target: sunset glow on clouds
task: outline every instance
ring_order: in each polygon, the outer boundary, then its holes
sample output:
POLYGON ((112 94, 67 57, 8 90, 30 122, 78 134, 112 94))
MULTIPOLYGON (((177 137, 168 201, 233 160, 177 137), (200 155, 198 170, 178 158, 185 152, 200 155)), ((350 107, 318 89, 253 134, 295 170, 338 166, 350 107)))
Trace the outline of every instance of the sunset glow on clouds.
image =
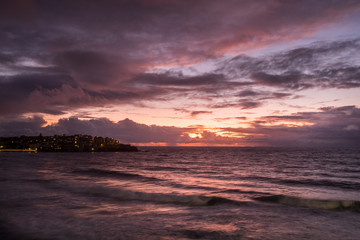
POLYGON ((114 137, 122 141, 139 145, 220 146, 257 146, 261 145, 288 146, 334 146, 338 145, 360 146, 360 1, 333 1, 204 1, 76 1, 24 1, 1 1, 0 6, 0 130, 0 136, 63 134, 87 134, 114 137))

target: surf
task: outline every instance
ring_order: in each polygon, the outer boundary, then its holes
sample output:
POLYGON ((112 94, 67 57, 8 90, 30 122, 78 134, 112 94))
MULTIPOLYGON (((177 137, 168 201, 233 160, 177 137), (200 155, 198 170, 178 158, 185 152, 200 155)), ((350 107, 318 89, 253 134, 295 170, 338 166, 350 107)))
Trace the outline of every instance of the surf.
POLYGON ((192 206, 209 206, 228 203, 233 204, 241 204, 238 202, 225 198, 216 196, 194 195, 185 195, 162 193, 152 193, 136 191, 133 191, 125 189, 104 187, 105 186, 93 186, 85 187, 84 185, 75 189, 73 187, 72 191, 88 195, 111 198, 122 201, 139 201, 159 203, 168 204, 178 204, 192 206))

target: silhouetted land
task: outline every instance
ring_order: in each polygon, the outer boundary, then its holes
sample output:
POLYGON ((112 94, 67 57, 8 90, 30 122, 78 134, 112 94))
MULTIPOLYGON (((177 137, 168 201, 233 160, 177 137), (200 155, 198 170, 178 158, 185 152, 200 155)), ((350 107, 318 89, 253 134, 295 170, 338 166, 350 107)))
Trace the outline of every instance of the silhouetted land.
POLYGON ((119 141, 112 138, 94 137, 87 135, 73 135, 69 136, 65 135, 43 136, 41 135, 39 136, 32 136, 10 137, 0 137, 0 151, 28 151, 51 152, 134 152, 139 150, 135 147, 127 144, 123 144, 119 143, 119 141))

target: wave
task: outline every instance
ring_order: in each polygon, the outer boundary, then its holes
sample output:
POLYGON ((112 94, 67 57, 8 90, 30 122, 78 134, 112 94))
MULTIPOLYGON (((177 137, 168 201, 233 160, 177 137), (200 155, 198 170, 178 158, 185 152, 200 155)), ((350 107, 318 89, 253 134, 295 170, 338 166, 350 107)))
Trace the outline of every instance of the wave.
POLYGON ((85 187, 83 186, 74 191, 89 195, 95 195, 95 196, 112 198, 118 200, 126 201, 130 200, 135 201, 140 201, 160 203, 173 204, 179 204, 191 206, 208 206, 220 204, 229 203, 237 204, 239 202, 225 198, 215 196, 193 195, 181 195, 161 193, 152 193, 140 192, 122 189, 105 187, 99 186, 85 187))
POLYGON ((344 180, 342 181, 338 181, 326 179, 287 179, 275 178, 260 176, 244 176, 240 178, 243 179, 258 180, 262 181, 275 183, 279 184, 294 185, 317 186, 333 187, 338 188, 356 190, 360 189, 360 183, 356 182, 352 182, 344 180))
POLYGON ((281 180, 281 182, 288 184, 299 185, 316 186, 320 186, 333 187, 345 189, 357 190, 360 189, 360 184, 355 182, 343 181, 339 181, 321 180, 306 179, 302 180, 281 180))
POLYGON ((281 195, 272 195, 268 196, 257 197, 253 199, 266 202, 271 202, 283 204, 293 206, 300 207, 304 207, 317 209, 332 210, 345 210, 357 212, 360 212, 360 201, 344 200, 329 200, 311 199, 281 195))
POLYGON ((153 167, 148 167, 144 168, 147 170, 154 171, 179 171, 184 172, 184 171, 186 172, 190 170, 186 168, 175 167, 161 166, 155 166, 153 167))
POLYGON ((265 195, 263 194, 268 194, 268 193, 256 191, 247 190, 233 189, 228 189, 224 190, 218 192, 227 193, 234 193, 249 194, 260 194, 265 195))
POLYGON ((170 185, 168 186, 184 189, 194 189, 213 190, 217 190, 216 188, 204 186, 190 185, 189 185, 178 183, 173 182, 166 180, 153 177, 149 177, 138 174, 121 172, 121 171, 108 170, 93 168, 82 168, 80 169, 76 169, 71 172, 75 173, 82 174, 99 177, 108 177, 120 179, 133 179, 142 181, 147 182, 161 182, 162 185, 170 185))
POLYGON ((222 231, 201 230, 199 230, 187 229, 189 230, 184 230, 180 232, 185 236, 186 236, 186 239, 242 239, 243 235, 243 232, 239 231, 230 232, 222 231))
POLYGON ((341 169, 342 172, 355 173, 360 173, 360 169, 356 169, 356 167, 352 168, 345 168, 341 169))
POLYGON ((76 173, 94 176, 99 177, 109 177, 127 179, 136 179, 148 181, 162 181, 162 180, 157 178, 144 176, 142 175, 132 173, 128 173, 119 171, 100 169, 94 168, 83 168, 81 169, 76 169, 72 171, 72 173, 76 173))

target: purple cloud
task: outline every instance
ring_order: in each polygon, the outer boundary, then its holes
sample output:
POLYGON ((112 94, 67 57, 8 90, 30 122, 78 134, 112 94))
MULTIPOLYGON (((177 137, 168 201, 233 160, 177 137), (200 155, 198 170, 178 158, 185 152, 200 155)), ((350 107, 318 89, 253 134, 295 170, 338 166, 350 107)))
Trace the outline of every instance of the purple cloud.
POLYGON ((317 87, 326 88, 355 88, 360 87, 360 67, 357 61, 357 53, 360 49, 360 39, 335 42, 319 42, 308 46, 287 51, 268 56, 256 58, 244 55, 240 55, 226 61, 221 64, 217 72, 222 73, 229 78, 252 80, 255 85, 269 86, 288 89, 298 90, 317 87))
POLYGON ((358 126, 357 107, 323 109, 319 112, 299 113, 289 116, 265 116, 251 122, 253 128, 228 130, 235 135, 226 137, 203 130, 203 139, 191 138, 185 133, 194 129, 140 124, 127 119, 116 123, 102 118, 83 120, 76 118, 64 118, 54 125, 43 127, 45 120, 40 117, 26 118, 21 117, 42 113, 60 115, 77 111, 82 108, 122 105, 146 106, 150 102, 167 102, 180 100, 195 108, 185 111, 188 115, 210 114, 221 108, 253 109, 261 107, 270 101, 292 99, 303 89, 318 88, 322 89, 337 88, 347 89, 360 87, 360 68, 357 54, 360 49, 360 39, 344 39, 340 41, 319 42, 266 55, 250 56, 243 54, 232 56, 276 43, 302 39, 329 25, 339 22, 360 9, 360 2, 349 0, 319 1, 315 0, 293 1, 257 1, 243 0, 209 1, 205 0, 185 1, 148 1, 144 0, 124 1, 43 1, 26 0, 22 1, 3 1, 0 5, 0 102, 0 135, 36 134, 72 134, 79 133, 115 137, 126 142, 142 143, 155 142, 167 142, 171 144, 200 142, 206 144, 235 144, 245 140, 257 144, 289 144, 287 134, 305 145, 312 139, 317 143, 330 144, 333 138, 344 144, 357 141, 358 126), (295 127, 277 126, 268 127, 264 123, 280 121, 310 121, 312 125, 295 127), (252 136, 239 139, 235 134, 248 133, 252 136), (207 59, 213 63, 206 67, 207 59))
MULTIPOLYGON (((223 1, 219 3, 200 0, 190 2, 168 1, 153 2, 145 1, 106 1, 101 3, 94 1, 64 1, 60 3, 28 0, 19 5, 14 2, 0 3, 0 28, 2 32, 0 56, 0 87, 3 98, 1 102, 7 101, 1 107, 3 116, 32 112, 60 113, 66 109, 74 109, 79 107, 104 105, 113 100, 118 104, 160 99, 187 88, 185 96, 192 96, 191 92, 210 93, 216 94, 227 89, 239 88, 251 84, 247 81, 240 82, 232 81, 234 75, 248 78, 252 84, 275 86, 296 89, 315 86, 344 87, 358 87, 359 71, 356 65, 336 64, 313 69, 322 56, 358 48, 358 41, 342 42, 294 50, 286 53, 263 59, 256 59, 240 56, 233 59, 216 72, 203 73, 191 76, 162 73, 150 73, 146 71, 159 64, 192 63, 223 55, 235 47, 264 45, 274 42, 274 34, 276 40, 297 38, 320 27, 343 18, 360 7, 360 3, 345 0, 326 2, 309 0, 284 2, 280 1, 223 1), (312 70, 311 75, 304 73, 303 68, 310 65, 312 70), (54 102, 49 97, 54 91, 56 96, 54 102), (268 72, 273 68, 278 69, 281 73, 268 72), (22 63, 23 59, 28 59, 27 67, 22 63), (5 92, 14 93, 10 97, 5 92)), ((254 99, 241 100, 245 108, 260 106, 254 99)))
MULTIPOLYGON (((201 143, 207 145, 219 145, 223 144, 227 145, 274 146, 325 146, 358 147, 360 142, 360 109, 354 106, 336 107, 323 108, 320 112, 301 112, 287 116, 268 116, 262 117, 258 120, 251 122, 253 126, 246 128, 223 128, 221 131, 231 133, 226 136, 221 136, 208 130, 204 130, 202 126, 196 126, 185 128, 140 124, 128 119, 116 122, 113 122, 105 118, 85 120, 81 120, 77 118, 71 118, 61 119, 55 124, 43 127, 46 122, 40 117, 13 119, 0 121, 0 136, 38 135, 41 133, 44 135, 63 134, 89 134, 95 136, 114 137, 126 143, 133 143, 137 144, 166 143, 170 145, 201 143), (277 125, 273 123, 280 122, 304 122, 311 123, 311 125, 301 125, 288 126, 283 124, 277 125), (202 137, 192 138, 188 136, 188 133, 195 132, 201 133, 202 137), (237 137, 242 135, 242 139, 237 137), (274 125, 266 125, 270 123, 274 125)), ((243 116, 239 120, 247 120, 243 116)))

